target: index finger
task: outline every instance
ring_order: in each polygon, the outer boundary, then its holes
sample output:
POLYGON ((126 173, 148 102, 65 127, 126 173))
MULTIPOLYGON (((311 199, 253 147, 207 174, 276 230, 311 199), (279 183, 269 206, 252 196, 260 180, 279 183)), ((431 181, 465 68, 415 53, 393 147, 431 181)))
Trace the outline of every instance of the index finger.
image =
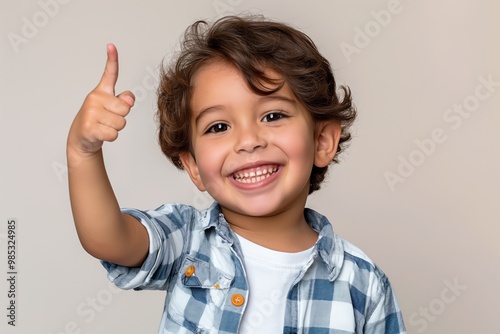
POLYGON ((107 59, 104 72, 98 85, 97 88, 107 92, 113 95, 115 94, 115 86, 117 81, 119 69, 118 56, 117 50, 115 45, 111 44, 107 44, 107 59))

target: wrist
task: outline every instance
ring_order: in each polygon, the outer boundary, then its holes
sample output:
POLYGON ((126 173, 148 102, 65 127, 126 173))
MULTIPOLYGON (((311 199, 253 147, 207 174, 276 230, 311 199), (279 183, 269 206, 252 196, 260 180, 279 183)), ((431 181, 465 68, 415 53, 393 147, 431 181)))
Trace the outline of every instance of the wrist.
POLYGON ((97 151, 91 152, 82 149, 76 145, 72 144, 68 142, 66 152, 68 169, 80 167, 82 164, 87 163, 94 160, 102 160, 102 149, 98 149, 97 151))

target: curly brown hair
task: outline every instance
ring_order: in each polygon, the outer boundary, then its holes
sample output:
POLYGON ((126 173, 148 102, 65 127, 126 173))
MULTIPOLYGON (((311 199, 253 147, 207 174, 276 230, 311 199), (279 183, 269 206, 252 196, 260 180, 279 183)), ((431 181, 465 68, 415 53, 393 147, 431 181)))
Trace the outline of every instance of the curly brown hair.
MULTIPOLYGON (((336 154, 332 162, 338 162, 338 156, 351 138, 349 128, 356 118, 356 111, 352 103, 351 92, 347 86, 338 87, 342 90, 341 99, 337 94, 336 83, 329 63, 319 52, 312 40, 305 34, 286 24, 267 20, 260 16, 228 16, 218 20, 211 25, 204 21, 198 21, 186 29, 180 51, 171 66, 162 66, 160 84, 158 90, 158 110, 156 115, 159 126, 159 143, 163 152, 177 168, 184 169, 179 154, 191 150, 190 132, 191 116, 190 103, 192 91, 192 81, 195 74, 201 67, 214 60, 222 60, 234 66, 241 72, 250 87, 256 94, 263 95, 271 94, 279 90, 286 81, 298 99, 308 110, 315 121, 335 120, 339 122, 342 130, 336 154), (271 69, 283 77, 281 84, 265 75, 265 69, 271 69), (274 88, 270 89, 266 83, 270 83, 274 88)), ((320 188, 320 183, 324 180, 328 167, 312 167, 309 194, 320 188)))

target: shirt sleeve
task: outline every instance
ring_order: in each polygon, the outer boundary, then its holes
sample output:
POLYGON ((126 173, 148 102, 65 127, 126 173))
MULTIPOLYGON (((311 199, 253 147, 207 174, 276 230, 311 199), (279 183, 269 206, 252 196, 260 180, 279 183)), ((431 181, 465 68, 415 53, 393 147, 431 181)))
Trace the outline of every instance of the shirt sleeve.
POLYGON ((401 311, 397 302, 395 295, 387 277, 383 275, 378 286, 378 297, 375 303, 367 315, 365 326, 363 333, 368 334, 406 334, 406 330, 404 324, 401 311))
POLYGON ((146 289, 153 290, 166 290, 170 274, 176 265, 183 252, 185 242, 188 238, 189 226, 193 219, 193 212, 185 207, 178 207, 174 205, 164 205, 155 210, 143 211, 132 209, 122 209, 123 213, 128 214, 136 218, 140 223, 144 225, 149 236, 149 248, 147 257, 140 267, 128 267, 122 266, 106 261, 100 261, 108 273, 108 277, 118 288, 140 290, 146 289))

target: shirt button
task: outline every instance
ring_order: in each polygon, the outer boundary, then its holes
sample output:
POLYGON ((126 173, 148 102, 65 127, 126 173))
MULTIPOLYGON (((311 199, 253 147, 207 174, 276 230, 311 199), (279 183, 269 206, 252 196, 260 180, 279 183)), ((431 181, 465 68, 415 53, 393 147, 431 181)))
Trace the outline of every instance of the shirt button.
POLYGON ((188 277, 188 278, 193 276, 195 272, 195 267, 194 265, 190 265, 186 270, 185 272, 185 276, 188 277))
POLYGON ((231 301, 233 305, 238 307, 243 305, 245 301, 244 297, 240 294, 235 294, 231 297, 231 301))

